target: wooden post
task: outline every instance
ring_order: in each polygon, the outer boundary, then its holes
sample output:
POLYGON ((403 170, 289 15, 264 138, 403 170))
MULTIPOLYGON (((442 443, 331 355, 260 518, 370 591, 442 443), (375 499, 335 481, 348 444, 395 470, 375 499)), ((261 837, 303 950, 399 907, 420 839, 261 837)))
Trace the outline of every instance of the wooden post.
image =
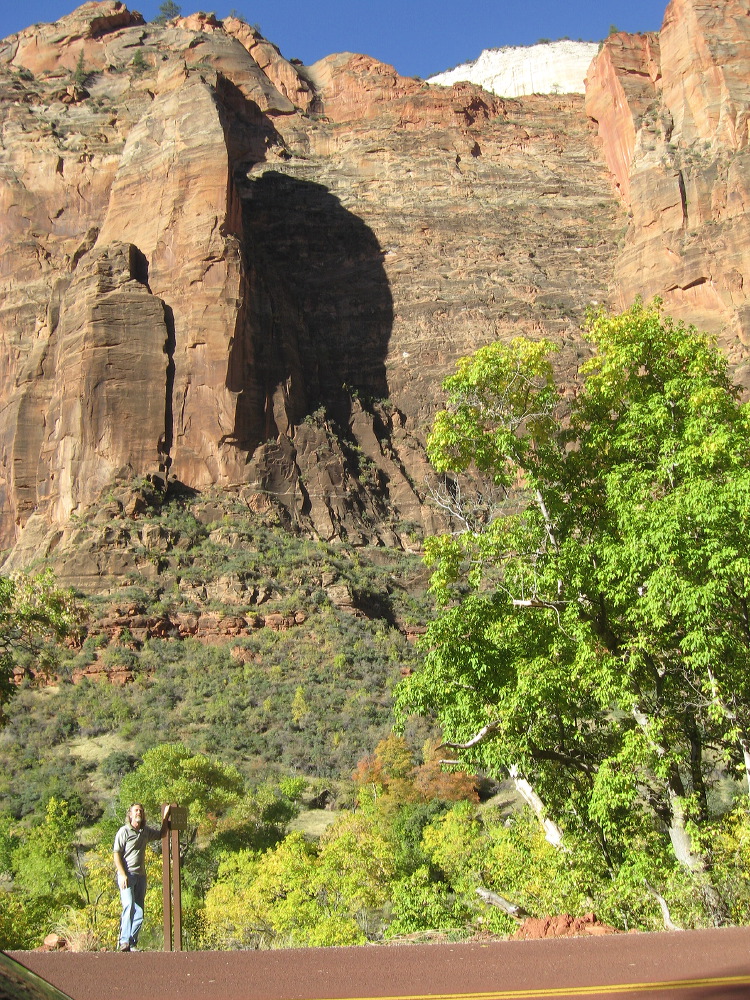
POLYGON ((162 851, 163 873, 162 881, 163 895, 163 922, 164 938, 163 951, 172 951, 172 923, 170 846, 170 832, 168 828, 162 837, 162 851))
POLYGON ((179 844, 179 832, 187 828, 188 812, 187 807, 181 807, 173 802, 170 807, 168 826, 162 838, 163 875, 164 951, 182 951, 181 878, 179 844))
POLYGON ((172 828, 171 835, 172 895, 174 930, 174 942, 172 951, 182 951, 181 890, 181 881, 179 847, 179 829, 172 828))

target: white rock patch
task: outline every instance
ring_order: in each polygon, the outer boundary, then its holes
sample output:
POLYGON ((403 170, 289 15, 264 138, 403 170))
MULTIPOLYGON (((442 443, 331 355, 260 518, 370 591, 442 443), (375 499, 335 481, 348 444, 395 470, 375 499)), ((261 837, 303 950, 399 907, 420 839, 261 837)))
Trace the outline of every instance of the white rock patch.
POLYGON ((536 93, 584 93, 586 75, 592 60, 598 53, 600 43, 564 40, 523 47, 508 47, 484 50, 477 60, 429 78, 428 83, 446 85, 461 82, 476 83, 497 96, 514 97, 536 93))

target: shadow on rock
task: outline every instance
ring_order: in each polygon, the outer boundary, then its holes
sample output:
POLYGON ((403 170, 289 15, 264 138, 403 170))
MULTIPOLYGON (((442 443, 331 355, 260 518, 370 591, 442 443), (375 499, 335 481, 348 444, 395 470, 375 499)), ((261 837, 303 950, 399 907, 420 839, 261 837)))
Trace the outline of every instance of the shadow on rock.
POLYGON ((382 260, 382 250, 372 231, 323 186, 269 169, 243 187, 244 250, 248 290, 229 358, 227 387, 238 394, 233 440, 250 453, 262 442, 287 431, 320 408, 343 429, 349 425, 353 398, 380 399, 388 396, 385 361, 393 320, 393 303, 382 260))

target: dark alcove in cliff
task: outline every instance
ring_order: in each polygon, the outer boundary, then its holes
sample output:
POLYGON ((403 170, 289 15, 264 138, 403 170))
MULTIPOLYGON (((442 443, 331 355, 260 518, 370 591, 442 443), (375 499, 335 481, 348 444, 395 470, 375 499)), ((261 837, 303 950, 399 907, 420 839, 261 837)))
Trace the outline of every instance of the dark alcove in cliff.
POLYGON ((247 296, 230 355, 226 386, 238 395, 234 433, 234 443, 251 453, 263 441, 284 433, 320 407, 341 428, 348 427, 353 396, 377 400, 388 396, 385 361, 393 320, 393 303, 382 260, 382 250, 371 230, 322 185, 268 170, 243 187, 243 224, 245 263, 247 270, 247 296))

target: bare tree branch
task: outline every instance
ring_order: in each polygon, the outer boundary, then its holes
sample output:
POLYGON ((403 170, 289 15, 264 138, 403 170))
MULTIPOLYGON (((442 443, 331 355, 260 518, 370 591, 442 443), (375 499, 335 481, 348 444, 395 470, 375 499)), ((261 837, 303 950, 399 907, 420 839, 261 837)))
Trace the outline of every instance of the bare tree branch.
POLYGON ((644 879, 644 884, 647 890, 657 901, 661 909, 665 928, 670 931, 680 931, 684 929, 677 925, 672 921, 668 905, 664 897, 659 893, 644 879))
POLYGON ((499 722, 493 722, 484 727, 480 730, 466 743, 460 743, 447 741, 439 745, 436 749, 448 748, 455 749, 468 749, 480 743, 496 732, 499 726, 499 722))
POLYGON ((445 476, 438 484, 426 480, 424 484, 426 497, 458 524, 461 528, 455 533, 460 534, 471 531, 480 531, 495 519, 500 513, 503 505, 507 500, 507 492, 500 488, 495 489, 489 484, 485 482, 482 487, 466 492, 459 478, 445 476))
POLYGON ((570 602, 556 601, 545 601, 535 598, 527 599, 512 599, 512 605, 515 607, 524 607, 544 609, 551 609, 558 612, 564 609, 570 602))
POLYGON ((476 887, 476 893, 484 902, 497 907, 514 919, 519 921, 531 915, 523 907, 506 899, 495 892, 482 887, 476 887))
POLYGON ((555 761, 574 768, 581 771, 589 776, 597 773, 598 768, 573 755, 561 751, 555 750, 545 749, 532 745, 531 750, 534 759, 555 761))
POLYGON ((517 765, 512 765, 509 769, 509 774, 514 783, 516 790, 524 799, 535 813, 545 833, 545 839, 555 848, 565 850, 562 830, 554 821, 547 817, 543 802, 531 784, 521 773, 517 765))

